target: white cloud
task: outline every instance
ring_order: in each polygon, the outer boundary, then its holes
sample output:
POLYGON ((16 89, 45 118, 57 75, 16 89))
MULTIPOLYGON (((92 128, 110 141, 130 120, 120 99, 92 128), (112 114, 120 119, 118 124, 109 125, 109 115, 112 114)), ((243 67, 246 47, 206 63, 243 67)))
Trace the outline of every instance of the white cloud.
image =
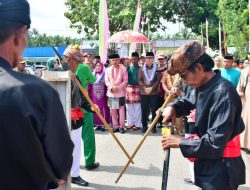
POLYGON ((36 28, 39 32, 40 33, 45 33, 49 35, 58 35, 74 37, 84 37, 81 35, 77 34, 76 29, 70 29, 70 21, 64 16, 64 12, 67 10, 63 0, 28 0, 30 4, 31 12, 31 19, 32 21, 31 28, 36 28))
MULTIPOLYGON (((64 13, 67 9, 65 4, 65 0, 28 0, 30 4, 31 10, 31 19, 32 21, 31 28, 35 28, 38 29, 39 33, 45 33, 49 35, 57 35, 74 37, 81 38, 84 36, 82 35, 77 34, 76 29, 70 29, 70 22, 64 15, 64 13)), ((175 24, 167 22, 163 22, 167 27, 168 28, 164 31, 161 30, 157 31, 161 34, 174 34, 178 32, 179 30, 179 24, 175 24)))

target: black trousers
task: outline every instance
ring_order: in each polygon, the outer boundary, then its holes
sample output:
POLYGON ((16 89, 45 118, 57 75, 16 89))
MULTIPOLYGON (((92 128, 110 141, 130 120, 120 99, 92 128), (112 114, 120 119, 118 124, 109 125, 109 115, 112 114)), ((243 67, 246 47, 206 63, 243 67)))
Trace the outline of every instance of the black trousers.
MULTIPOLYGON (((165 101, 164 98, 165 97, 160 97, 160 95, 158 100, 159 108, 163 105, 165 101)), ((161 115, 158 121, 158 122, 161 127, 163 123, 162 124, 163 119, 162 115, 161 115)))
POLYGON ((143 128, 147 128, 148 124, 147 122, 148 118, 148 116, 151 109, 152 112, 152 121, 153 121, 156 115, 156 111, 158 110, 159 106, 159 95, 141 95, 141 102, 142 118, 142 124, 143 128))

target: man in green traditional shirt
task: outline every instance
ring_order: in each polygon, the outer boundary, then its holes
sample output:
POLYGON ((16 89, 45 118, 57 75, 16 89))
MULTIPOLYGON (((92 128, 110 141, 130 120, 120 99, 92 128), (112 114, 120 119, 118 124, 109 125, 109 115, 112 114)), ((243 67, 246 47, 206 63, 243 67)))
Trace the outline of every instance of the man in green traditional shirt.
MULTIPOLYGON (((96 168, 99 166, 99 162, 95 162, 96 148, 95 141, 94 128, 94 124, 93 113, 91 112, 87 112, 87 111, 83 109, 84 117, 84 124, 82 130, 82 138, 84 145, 84 153, 85 163, 85 167, 87 170, 91 170, 96 168)), ((88 83, 93 84, 96 80, 96 79, 88 65, 84 63, 85 64, 79 64, 77 69, 75 73, 80 80, 82 86, 86 91, 88 88, 88 83)))
POLYGON ((136 51, 131 54, 131 60, 132 64, 128 67, 128 84, 126 90, 126 106, 127 112, 126 110, 127 118, 127 128, 130 129, 136 130, 142 128, 141 117, 141 113, 140 94, 140 89, 139 82, 138 77, 139 79, 139 73, 142 73, 141 66, 139 66, 139 55, 136 51))

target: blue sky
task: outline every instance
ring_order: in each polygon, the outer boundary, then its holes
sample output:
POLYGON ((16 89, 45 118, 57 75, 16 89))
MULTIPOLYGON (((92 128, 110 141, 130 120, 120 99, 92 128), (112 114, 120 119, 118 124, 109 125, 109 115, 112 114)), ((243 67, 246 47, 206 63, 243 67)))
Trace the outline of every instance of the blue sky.
MULTIPOLYGON (((30 4, 31 10, 31 19, 32 21, 31 28, 36 28, 41 33, 45 33, 49 35, 59 35, 64 36, 77 37, 81 37, 82 39, 83 35, 78 35, 75 29, 71 29, 69 28, 70 24, 69 20, 65 17, 64 16, 64 12, 66 11, 66 7, 64 3, 66 1, 62 0, 28 0, 30 4)), ((173 34, 178 32, 179 30, 179 25, 177 24, 173 25, 172 23, 166 23, 169 29, 165 32, 161 31, 160 33, 162 34, 166 33, 167 34, 173 34)))

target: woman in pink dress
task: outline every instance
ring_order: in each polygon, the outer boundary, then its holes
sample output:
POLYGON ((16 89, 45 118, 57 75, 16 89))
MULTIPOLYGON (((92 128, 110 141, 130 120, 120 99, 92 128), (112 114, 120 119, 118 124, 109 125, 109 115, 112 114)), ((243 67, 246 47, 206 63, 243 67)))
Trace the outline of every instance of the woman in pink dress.
MULTIPOLYGON (((106 97, 107 88, 105 84, 105 70, 103 65, 101 62, 97 62, 94 70, 93 73, 96 78, 96 82, 92 85, 90 85, 90 89, 89 90, 92 101, 99 107, 100 111, 100 112, 108 124, 110 123, 110 111, 108 106, 107 105, 107 95, 106 97)), ((94 116, 94 123, 96 127, 96 130, 100 130, 105 131, 105 128, 103 123, 95 113, 94 116)))

